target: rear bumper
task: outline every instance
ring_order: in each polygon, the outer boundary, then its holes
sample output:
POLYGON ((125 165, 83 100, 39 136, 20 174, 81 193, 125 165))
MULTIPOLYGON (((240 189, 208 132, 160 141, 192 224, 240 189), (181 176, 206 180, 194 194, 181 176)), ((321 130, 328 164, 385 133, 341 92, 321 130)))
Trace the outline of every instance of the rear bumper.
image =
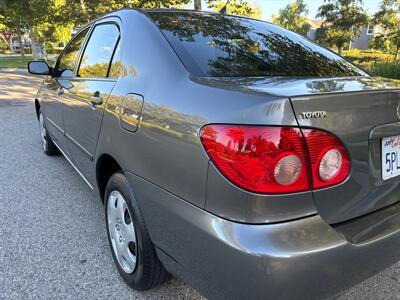
MULTIPOLYGON (((157 244, 159 257, 170 272, 187 281, 210 299, 311 299, 329 297, 363 280, 400 259, 400 218, 396 211, 384 220, 373 230, 367 230, 367 238, 356 244, 348 237, 361 230, 348 230, 360 225, 360 221, 355 225, 348 223, 335 228, 329 225, 318 215, 290 222, 266 225, 253 225, 231 222, 208 213, 150 184, 138 196, 153 243, 157 244)), ((364 218, 377 218, 373 215, 364 218)))
POLYGON ((400 233, 397 231, 364 244, 355 245, 349 242, 318 216, 284 224, 263 226, 253 225, 244 225, 212 219, 212 231, 209 226, 202 234, 209 235, 204 241, 208 246, 204 248, 203 254, 201 259, 207 272, 198 272, 213 284, 200 287, 211 298, 244 299, 309 299, 329 297, 367 278, 400 259, 400 233))
MULTIPOLYGON (((196 270, 197 275, 202 277, 199 282, 204 284, 198 288, 209 298, 243 299, 311 299, 328 297, 334 295, 374 274, 380 270, 392 264, 400 258, 400 234, 397 232, 374 241, 359 245, 351 244, 318 216, 284 224, 265 226, 232 224, 219 220, 213 220, 212 231, 197 233, 193 235, 210 235, 204 238, 204 243, 209 245, 203 248, 203 254, 195 259, 203 262, 203 270, 196 270)), ((186 268, 190 269, 194 266, 190 263, 186 268)))

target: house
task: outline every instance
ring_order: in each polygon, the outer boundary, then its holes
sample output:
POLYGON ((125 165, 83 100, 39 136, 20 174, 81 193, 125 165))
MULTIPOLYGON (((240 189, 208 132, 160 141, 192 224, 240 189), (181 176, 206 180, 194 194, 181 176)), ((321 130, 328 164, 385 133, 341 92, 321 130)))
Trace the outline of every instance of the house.
MULTIPOLYGON (((10 39, 10 47, 13 52, 19 52, 21 47, 20 42, 17 35, 12 35, 10 39)), ((25 34, 21 37, 24 48, 29 49, 31 45, 31 41, 28 35, 26 34, 25 34)))
POLYGON ((365 50, 370 48, 370 44, 373 38, 379 34, 381 34, 383 30, 381 26, 377 25, 375 26, 371 24, 368 24, 368 26, 363 28, 359 36, 351 41, 349 48, 354 49, 365 50))
POLYGON ((308 19, 307 22, 310 26, 310 28, 307 34, 307 38, 311 39, 312 40, 316 40, 316 33, 317 29, 321 27, 324 21, 319 19, 308 19))
MULTIPOLYGON (((378 34, 382 32, 381 26, 373 26, 372 24, 368 24, 368 26, 362 28, 360 35, 351 41, 349 46, 349 50, 352 49, 366 50, 370 48, 370 43, 373 38, 378 34)), ((307 38, 314 40, 316 39, 316 33, 317 29, 321 27, 324 21, 319 19, 308 19, 308 24, 311 26, 307 34, 307 38)))

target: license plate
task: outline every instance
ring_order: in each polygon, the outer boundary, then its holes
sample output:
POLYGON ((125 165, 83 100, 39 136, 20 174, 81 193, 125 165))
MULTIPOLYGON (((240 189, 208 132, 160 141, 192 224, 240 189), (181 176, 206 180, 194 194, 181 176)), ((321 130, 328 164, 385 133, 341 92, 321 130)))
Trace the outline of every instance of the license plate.
POLYGON ((383 180, 389 179, 400 175, 400 136, 395 136, 382 139, 382 147, 381 145, 382 153, 382 176, 383 180))

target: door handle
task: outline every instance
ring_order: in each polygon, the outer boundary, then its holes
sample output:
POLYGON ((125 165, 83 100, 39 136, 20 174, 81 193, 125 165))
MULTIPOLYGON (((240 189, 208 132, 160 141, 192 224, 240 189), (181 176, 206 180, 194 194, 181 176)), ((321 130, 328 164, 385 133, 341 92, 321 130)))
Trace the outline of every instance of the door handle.
POLYGON ((64 91, 61 87, 57 89, 57 95, 59 96, 63 94, 64 92, 64 91))
POLYGON ((103 98, 100 96, 91 96, 90 95, 89 100, 93 105, 101 105, 103 102, 103 98))

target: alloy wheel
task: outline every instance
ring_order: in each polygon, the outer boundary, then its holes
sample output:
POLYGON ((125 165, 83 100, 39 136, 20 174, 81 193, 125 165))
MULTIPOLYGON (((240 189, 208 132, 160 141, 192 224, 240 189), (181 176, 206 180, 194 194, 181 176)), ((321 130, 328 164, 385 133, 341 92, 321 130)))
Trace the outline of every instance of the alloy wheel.
POLYGON ((43 148, 46 152, 47 145, 46 134, 46 129, 43 116, 40 112, 39 118, 40 130, 40 131, 42 143, 43 148))
POLYGON ((107 224, 111 242, 114 253, 121 268, 127 273, 131 273, 135 270, 137 258, 137 253, 136 234, 133 220, 128 209, 125 199, 119 191, 114 190, 109 195, 107 211, 107 224))

